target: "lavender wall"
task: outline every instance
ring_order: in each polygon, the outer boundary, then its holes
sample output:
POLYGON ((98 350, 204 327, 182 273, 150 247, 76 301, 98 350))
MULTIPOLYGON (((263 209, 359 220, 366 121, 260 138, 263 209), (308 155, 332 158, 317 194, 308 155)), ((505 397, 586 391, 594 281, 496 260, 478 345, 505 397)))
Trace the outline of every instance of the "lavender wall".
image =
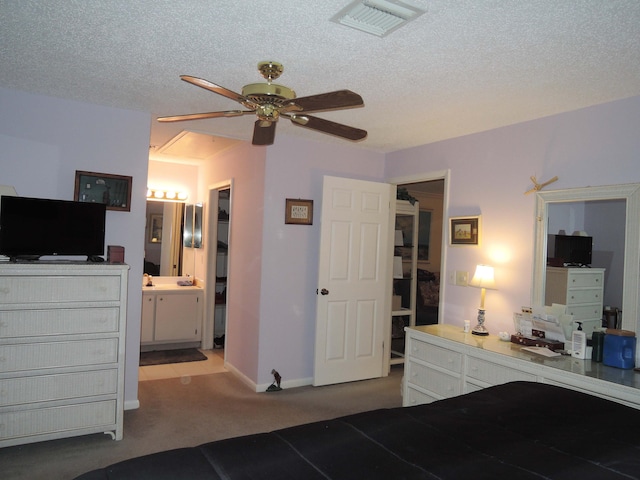
POLYGON ((290 385, 310 383, 313 376, 315 339, 316 295, 319 253, 320 219, 323 177, 327 175, 377 181, 383 181, 384 156, 355 147, 347 142, 332 144, 296 139, 280 134, 275 144, 267 150, 264 204, 263 255, 261 277, 259 339, 260 348, 257 383, 263 387, 272 382, 271 369, 275 368, 290 385), (314 203, 314 220, 311 226, 284 224, 286 198, 312 199, 314 203))
MULTIPOLYGON (((129 279, 142 279, 143 242, 150 117, 146 113, 115 109, 4 89, 0 89, 0 184, 14 185, 19 195, 67 200, 73 199, 76 170, 83 170, 133 176, 131 212, 108 211, 106 221, 106 245, 121 245, 125 247, 125 261, 130 264, 129 279)), ((125 403, 127 408, 134 408, 137 404, 138 359, 139 350, 141 295, 139 281, 130 281, 128 295, 125 389, 125 403)))
MULTIPOLYGON (((472 272, 477 263, 489 263, 495 266, 499 290, 486 293, 487 322, 491 331, 512 330, 512 313, 530 302, 534 233, 534 195, 523 195, 531 186, 530 176, 535 175, 541 182, 558 175, 559 181, 547 188, 555 189, 640 182, 640 137, 637 133, 640 122, 640 96, 524 123, 387 154, 385 178, 401 177, 427 171, 451 169, 450 198, 447 216, 482 214, 482 242, 480 247, 445 247, 445 271, 462 270, 472 272)), ((461 325, 464 319, 475 320, 480 291, 473 288, 447 285, 444 294, 444 322, 461 325)))
MULTIPOLYGON (((239 374, 249 383, 255 383, 258 370, 258 357, 260 346, 259 331, 262 320, 259 313, 260 292, 263 287, 261 283, 261 266, 264 249, 262 244, 263 228, 263 213, 265 165, 265 148, 254 147, 249 144, 240 144, 225 151, 208 161, 201 167, 199 187, 200 197, 206 201, 210 189, 221 182, 232 180, 231 200, 230 245, 228 262, 227 319, 227 335, 225 341, 225 358, 227 366, 239 374)), ((205 250, 198 252, 197 265, 207 265, 202 256, 206 255, 207 238, 205 240, 205 250)), ((205 219, 209 218, 209 206, 205 204, 205 219)), ((208 219, 204 227, 206 233, 208 225, 208 219)))

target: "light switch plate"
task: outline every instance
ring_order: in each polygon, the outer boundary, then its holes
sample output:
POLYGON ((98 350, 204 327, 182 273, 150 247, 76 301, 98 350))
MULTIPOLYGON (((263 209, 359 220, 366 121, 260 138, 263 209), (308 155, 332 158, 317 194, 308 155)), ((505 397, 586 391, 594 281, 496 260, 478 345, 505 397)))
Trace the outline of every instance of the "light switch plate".
POLYGON ((456 271, 456 275, 455 284, 459 286, 468 286, 468 272, 464 271, 456 271))

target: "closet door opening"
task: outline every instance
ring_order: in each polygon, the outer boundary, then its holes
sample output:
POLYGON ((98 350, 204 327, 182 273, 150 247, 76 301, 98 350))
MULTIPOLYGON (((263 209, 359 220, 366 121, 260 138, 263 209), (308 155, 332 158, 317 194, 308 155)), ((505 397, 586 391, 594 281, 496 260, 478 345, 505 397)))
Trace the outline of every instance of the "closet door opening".
POLYGON ((227 301, 229 290, 229 255, 231 246, 230 235, 232 205, 231 198, 231 180, 214 186, 210 187, 208 203, 210 206, 208 214, 208 236, 210 240, 207 244, 206 295, 205 323, 203 333, 203 348, 210 349, 224 350, 225 345, 227 325, 229 321, 227 305, 227 301))

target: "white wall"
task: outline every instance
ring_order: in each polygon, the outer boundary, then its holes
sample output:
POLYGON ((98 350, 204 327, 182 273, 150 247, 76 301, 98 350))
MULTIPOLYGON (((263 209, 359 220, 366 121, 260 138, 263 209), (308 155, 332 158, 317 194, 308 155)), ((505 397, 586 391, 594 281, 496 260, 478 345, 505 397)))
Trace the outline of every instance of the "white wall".
MULTIPOLYGON (((482 214, 482 241, 479 247, 445 247, 445 271, 462 270, 472 272, 477 263, 489 263, 495 266, 499 290, 486 292, 487 324, 489 331, 512 330, 512 313, 530 302, 532 279, 534 208, 535 195, 523 195, 531 186, 530 176, 535 175, 539 181, 545 181, 557 175, 560 180, 547 188, 554 189, 639 182, 640 136, 637 132, 640 124, 640 96, 618 101, 481 133, 387 154, 386 178, 400 177, 427 171, 451 169, 448 216, 482 214)), ((478 289, 447 285, 444 294, 444 322, 461 325, 464 319, 474 320, 480 295, 478 289)))
MULTIPOLYGON (((225 359, 229 367, 246 379, 249 384, 256 381, 258 369, 259 335, 261 320, 259 312, 260 293, 262 288, 261 279, 262 258, 264 249, 262 242, 263 230, 265 147, 254 147, 249 144, 244 143, 224 151, 213 159, 209 160, 202 166, 199 177, 199 187, 200 197, 208 200, 208 190, 221 182, 233 181, 231 196, 230 243, 228 267, 227 304, 228 313, 227 332, 225 340, 225 359)), ((205 238, 205 248, 197 254, 196 264, 201 267, 205 266, 209 240, 205 238)), ((209 205, 205 204, 205 219, 204 232, 208 231, 209 205)), ((278 272, 272 272, 272 277, 278 277, 278 272)))
MULTIPOLYGON (((129 279, 142 279, 143 242, 145 215, 145 204, 150 118, 146 113, 104 107, 4 89, 0 89, 0 184, 14 185, 19 195, 66 200, 73 200, 76 170, 133 176, 131 212, 107 211, 106 222, 106 245, 121 245, 125 247, 125 261, 130 264, 129 279)), ((128 312, 125 383, 125 402, 130 406, 137 404, 137 391, 141 301, 140 281, 130 281, 127 306, 128 312)))
POLYGON ((330 145, 280 135, 267 151, 264 202, 263 254, 261 279, 259 359, 257 383, 263 385, 273 381, 270 369, 276 369, 286 381, 310 382, 313 375, 315 340, 316 294, 318 270, 320 223, 323 177, 327 175, 378 181, 382 181, 384 168, 384 156, 354 147, 348 142, 330 145), (285 225, 285 198, 310 199, 314 201, 313 225, 285 225))

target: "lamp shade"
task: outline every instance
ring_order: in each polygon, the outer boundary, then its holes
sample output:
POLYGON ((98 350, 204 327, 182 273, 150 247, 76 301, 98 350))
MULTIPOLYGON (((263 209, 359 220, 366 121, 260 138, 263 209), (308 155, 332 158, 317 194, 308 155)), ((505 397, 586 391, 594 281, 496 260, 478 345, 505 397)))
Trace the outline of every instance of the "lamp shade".
POLYGON ((497 288, 495 283, 494 274, 494 269, 492 266, 479 264, 477 266, 473 277, 469 283, 469 286, 477 287, 478 288, 493 289, 497 288))

